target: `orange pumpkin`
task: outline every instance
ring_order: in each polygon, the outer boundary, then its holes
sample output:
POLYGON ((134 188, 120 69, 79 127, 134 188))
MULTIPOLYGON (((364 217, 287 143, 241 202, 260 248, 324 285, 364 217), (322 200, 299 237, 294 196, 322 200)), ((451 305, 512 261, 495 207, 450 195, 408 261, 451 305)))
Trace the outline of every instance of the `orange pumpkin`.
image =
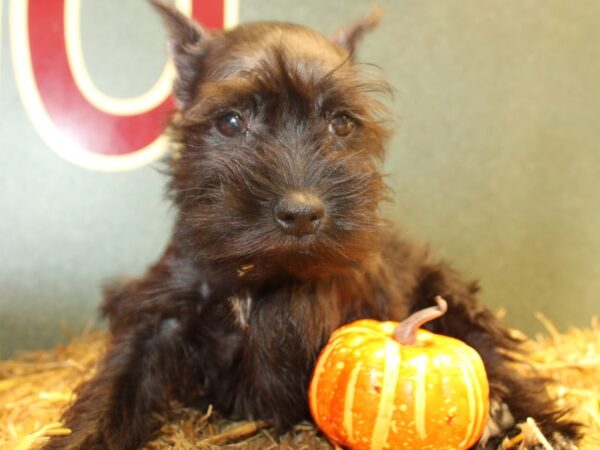
POLYGON ((483 362, 476 351, 461 341, 445 336, 418 329, 425 322, 442 315, 447 310, 446 302, 438 297, 438 306, 417 312, 401 323, 360 320, 336 330, 318 358, 309 389, 309 402, 312 415, 317 425, 336 444, 359 450, 402 449, 461 450, 469 448, 478 441, 486 425, 489 406, 489 388, 483 362))

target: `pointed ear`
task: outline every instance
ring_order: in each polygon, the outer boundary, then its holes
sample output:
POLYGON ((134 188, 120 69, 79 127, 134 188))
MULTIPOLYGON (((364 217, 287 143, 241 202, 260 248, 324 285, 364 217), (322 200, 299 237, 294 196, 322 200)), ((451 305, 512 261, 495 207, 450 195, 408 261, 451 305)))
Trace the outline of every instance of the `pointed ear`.
POLYGON ((382 8, 377 6, 371 10, 369 14, 363 17, 351 24, 338 28, 334 33, 332 39, 341 46, 345 48, 353 58, 358 43, 366 32, 370 31, 376 27, 380 21, 382 14, 382 8))
POLYGON ((194 98, 195 85, 200 75, 201 61, 205 50, 208 33, 196 22, 189 18, 173 7, 160 0, 151 0, 150 2, 161 15, 167 29, 168 37, 168 48, 169 54, 172 59, 177 73, 173 89, 179 107, 185 106, 194 98))

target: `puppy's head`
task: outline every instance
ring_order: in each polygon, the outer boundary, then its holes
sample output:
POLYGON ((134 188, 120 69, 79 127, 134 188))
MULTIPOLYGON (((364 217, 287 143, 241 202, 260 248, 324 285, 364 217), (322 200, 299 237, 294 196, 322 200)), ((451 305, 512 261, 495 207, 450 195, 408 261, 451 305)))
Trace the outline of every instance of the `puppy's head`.
POLYGON ((353 60, 354 48, 359 36, 376 22, 374 15, 338 32, 332 40, 310 29, 292 24, 263 22, 246 24, 229 31, 208 32, 173 9, 157 4, 167 23, 170 35, 170 51, 178 73, 174 88, 181 115, 175 126, 181 150, 172 167, 172 193, 179 210, 181 233, 202 257, 254 268, 257 274, 277 272, 303 277, 322 276, 359 263, 376 251, 377 241, 375 237, 380 221, 377 208, 387 192, 377 165, 383 154, 387 134, 381 123, 382 105, 371 95, 389 89, 385 83, 361 72, 353 60))

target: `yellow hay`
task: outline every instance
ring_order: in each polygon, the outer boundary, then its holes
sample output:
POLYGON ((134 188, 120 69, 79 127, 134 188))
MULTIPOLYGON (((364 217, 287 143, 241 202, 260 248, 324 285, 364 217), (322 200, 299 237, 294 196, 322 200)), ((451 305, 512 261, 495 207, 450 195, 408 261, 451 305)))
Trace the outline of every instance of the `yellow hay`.
MULTIPOLYGON (((25 353, 11 360, 0 361, 0 449, 34 450, 50 436, 67 434, 71 431, 58 422, 61 413, 73 398, 73 390, 78 384, 92 376, 96 369, 96 365, 105 347, 106 335, 102 332, 87 332, 70 340, 69 345, 61 345, 52 350, 25 353)), ((549 332, 545 335, 540 335, 528 343, 531 353, 529 361, 535 370, 554 379, 551 391, 562 404, 572 406, 574 417, 587 426, 584 439, 579 448, 585 450, 600 449, 600 328, 596 318, 587 329, 571 329, 562 335, 548 319, 540 315, 539 319, 549 332)), ((283 437, 276 439, 268 423, 230 422, 219 417, 212 409, 202 412, 173 405, 175 412, 170 421, 166 421, 157 437, 144 448, 151 450, 190 450, 198 448, 265 449, 332 449, 330 445, 310 423, 301 423, 283 437)), ((537 444, 546 450, 552 450, 551 437, 543 436, 532 418, 520 425, 521 433, 502 444, 503 449, 527 449, 537 444)))

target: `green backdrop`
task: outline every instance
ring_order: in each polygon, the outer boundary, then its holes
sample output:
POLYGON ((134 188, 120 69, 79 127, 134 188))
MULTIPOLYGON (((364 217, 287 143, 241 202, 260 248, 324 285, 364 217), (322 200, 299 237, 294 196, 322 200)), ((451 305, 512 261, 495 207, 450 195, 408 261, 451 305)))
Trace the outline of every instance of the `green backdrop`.
MULTIPOLYGON (((451 261, 470 278, 478 278, 491 308, 507 308, 506 322, 531 334, 541 328, 533 313, 541 310, 560 327, 589 324, 591 315, 600 313, 600 26, 600 3, 594 0, 449 1, 391 0, 377 2, 385 8, 381 27, 365 39, 359 58, 377 65, 396 90, 393 108, 397 127, 386 165, 396 202, 385 207, 389 216, 416 239, 429 242, 434 252, 451 261)), ((173 212, 162 198, 165 179, 153 165, 135 171, 113 174, 88 171, 62 160, 41 141, 24 113, 16 89, 8 48, 8 1, 3 1, 0 31, 2 37, 0 98, 0 357, 15 351, 53 345, 61 337, 60 324, 76 330, 93 319, 100 299, 98 284, 114 275, 137 275, 161 252, 169 233, 173 212)), ((164 61, 164 34, 158 19, 145 2, 112 0, 102 2, 82 1, 82 39, 87 65, 96 85, 109 95, 128 97, 140 94, 154 84, 164 61)), ((372 3, 362 0, 329 1, 317 0, 240 0, 240 20, 275 19, 303 23, 326 33, 366 12, 372 3)))

